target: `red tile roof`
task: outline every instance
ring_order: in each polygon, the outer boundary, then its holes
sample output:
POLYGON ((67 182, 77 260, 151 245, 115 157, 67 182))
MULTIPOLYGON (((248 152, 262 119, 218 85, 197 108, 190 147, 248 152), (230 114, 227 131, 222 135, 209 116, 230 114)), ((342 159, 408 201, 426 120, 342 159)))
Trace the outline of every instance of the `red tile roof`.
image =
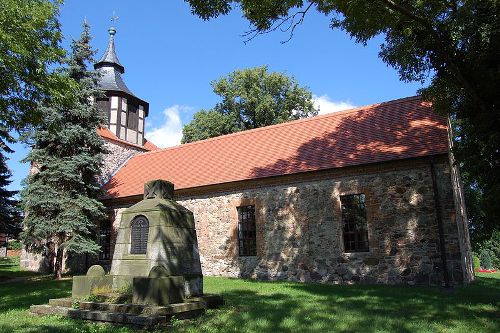
POLYGON ((151 151, 159 150, 160 148, 158 147, 150 141, 146 139, 144 139, 144 145, 143 147, 148 150, 151 151))
POLYGON ((137 145, 139 144, 134 144, 124 140, 120 139, 114 134, 106 127, 100 127, 97 129, 97 133, 102 137, 110 140, 128 145, 133 147, 142 149, 146 151, 152 151, 160 149, 155 145, 146 139, 144 139, 145 142, 143 146, 137 145))
POLYGON ((434 114, 429 103, 422 101, 418 96, 402 99, 290 122, 241 132, 137 155, 129 160, 111 179, 104 187, 109 197, 124 197, 142 194, 144 182, 154 179, 164 179, 173 182, 176 189, 184 189, 229 182, 351 166, 379 162, 448 153, 446 118, 434 114))

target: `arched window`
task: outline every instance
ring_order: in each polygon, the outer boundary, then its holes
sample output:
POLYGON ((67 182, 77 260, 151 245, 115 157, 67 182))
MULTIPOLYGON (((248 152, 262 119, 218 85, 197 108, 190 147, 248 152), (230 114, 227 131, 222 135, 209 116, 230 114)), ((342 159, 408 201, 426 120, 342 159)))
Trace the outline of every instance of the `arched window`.
POLYGON ((138 216, 134 218, 131 224, 131 249, 130 254, 146 254, 148 238, 149 223, 146 217, 142 216, 138 216))

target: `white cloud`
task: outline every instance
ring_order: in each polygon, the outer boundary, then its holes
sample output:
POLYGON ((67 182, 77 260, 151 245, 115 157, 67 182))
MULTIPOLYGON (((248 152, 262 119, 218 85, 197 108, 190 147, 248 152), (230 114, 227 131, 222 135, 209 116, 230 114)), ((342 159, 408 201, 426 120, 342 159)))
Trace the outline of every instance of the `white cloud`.
POLYGON ((314 108, 319 109, 319 115, 326 114, 343 110, 351 109, 357 107, 348 100, 346 101, 332 101, 328 95, 320 95, 322 96, 313 95, 314 108))
POLYGON ((163 111, 163 122, 159 127, 152 125, 151 128, 146 133, 146 138, 159 147, 164 148, 179 145, 182 138, 182 131, 183 125, 180 116, 180 112, 191 111, 192 107, 180 105, 174 105, 167 108, 163 111))

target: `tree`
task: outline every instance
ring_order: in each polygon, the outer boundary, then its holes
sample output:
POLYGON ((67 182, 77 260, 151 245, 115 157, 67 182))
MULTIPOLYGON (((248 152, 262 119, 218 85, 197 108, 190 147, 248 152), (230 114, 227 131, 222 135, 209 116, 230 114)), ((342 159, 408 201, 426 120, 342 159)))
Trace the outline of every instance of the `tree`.
POLYGON ((213 110, 201 110, 194 114, 193 119, 190 123, 184 126, 183 133, 182 143, 192 142, 206 139, 231 133, 238 131, 238 128, 235 127, 231 119, 223 114, 213 110))
POLYGON ((19 232, 19 221, 21 217, 17 202, 13 197, 16 192, 6 190, 11 174, 6 165, 5 153, 12 152, 8 145, 14 142, 9 132, 13 130, 19 131, 40 121, 41 117, 37 104, 42 101, 48 100, 55 95, 63 95, 67 85, 60 75, 49 68, 55 64, 60 63, 64 55, 64 50, 60 47, 61 34, 57 18, 59 5, 59 1, 39 0, 1 0, 0 5, 0 176, 0 213, 1 229, 6 232, 15 234, 19 232))
POLYGON ((56 252, 54 275, 57 279, 61 277, 64 252, 81 253, 94 253, 100 249, 94 240, 96 221, 105 217, 103 204, 97 200, 100 190, 96 177, 100 171, 104 149, 103 142, 95 130, 101 122, 100 116, 91 98, 99 96, 96 73, 87 71, 87 64, 91 63, 94 52, 90 46, 89 26, 85 22, 80 39, 72 43, 72 52, 67 68, 62 69, 62 74, 72 80, 72 93, 54 100, 40 108, 45 120, 35 129, 33 137, 35 144, 27 159, 38 170, 27 178, 27 186, 21 194, 26 216, 22 238, 29 251, 39 252, 53 244, 56 252))
POLYGON ((194 115, 193 121, 183 128, 183 143, 195 141, 231 133, 275 124, 316 115, 317 111, 313 108, 312 95, 308 88, 300 87, 294 79, 277 72, 269 73, 266 66, 236 71, 211 83, 214 92, 221 97, 222 101, 209 110, 201 110, 194 115))
POLYGON ((63 95, 66 87, 59 74, 51 70, 51 66, 58 64, 62 61, 65 53, 60 44, 62 36, 57 18, 60 1, 38 0, 1 0, 0 5, 0 111, 0 126, 10 129, 19 129, 28 124, 36 123, 40 120, 42 115, 37 107, 39 102, 50 99, 55 95, 63 95))
POLYGON ((493 268, 492 266, 492 262, 490 253, 487 249, 483 249, 480 254, 480 258, 481 266, 483 269, 488 269, 488 270, 493 268))
MULTIPOLYGON (((494 268, 500 269, 500 231, 496 230, 489 239, 488 239, 481 244, 480 247, 481 258, 487 253, 489 257, 491 262, 491 266, 494 268)), ((489 265, 485 265, 484 268, 489 265)))
POLYGON ((6 188, 11 182, 10 178, 12 175, 6 164, 6 158, 3 154, 13 152, 1 138, 12 140, 6 130, 0 128, 0 233, 12 234, 12 235, 17 236, 20 231, 21 215, 17 200, 13 197, 19 192, 15 191, 11 191, 6 188))
POLYGON ((316 10, 331 17, 331 27, 344 30, 359 43, 365 44, 376 35, 384 35, 385 41, 380 47, 379 55, 383 61, 395 68, 403 81, 430 82, 428 86, 420 91, 425 98, 433 102, 433 107, 437 112, 451 116, 457 124, 457 133, 454 153, 462 168, 468 172, 482 193, 481 206, 487 216, 486 225, 481 226, 482 232, 490 235, 500 219, 500 207, 497 203, 500 196, 500 115, 500 59, 498 55, 500 48, 500 2, 493 0, 474 0, 470 1, 450 0, 377 0, 373 1, 355 0, 294 0, 286 1, 218 0, 186 0, 191 6, 194 13, 205 20, 229 13, 234 6, 239 6, 253 27, 245 35, 250 39, 260 34, 279 29, 288 31, 290 39, 295 29, 302 23, 305 16, 310 10, 316 10))

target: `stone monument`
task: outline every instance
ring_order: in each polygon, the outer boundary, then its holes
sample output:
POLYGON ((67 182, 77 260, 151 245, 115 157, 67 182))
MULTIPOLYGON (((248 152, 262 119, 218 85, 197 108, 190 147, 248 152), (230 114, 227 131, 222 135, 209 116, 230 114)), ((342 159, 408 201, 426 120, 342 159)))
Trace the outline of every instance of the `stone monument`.
POLYGON ((110 275, 98 274, 90 270, 86 276, 75 276, 73 284, 73 297, 80 297, 88 295, 95 289, 104 290, 107 286, 111 291, 115 291, 132 288, 133 294, 133 303, 162 305, 178 302, 187 297, 199 296, 203 294, 203 287, 201 267, 198 249, 193 213, 173 200, 173 184, 163 180, 154 180, 145 184, 143 200, 127 209, 123 212, 118 232, 111 268, 110 275))
POLYGON ((216 308, 224 303, 220 295, 203 295, 203 281, 193 214, 173 200, 173 184, 163 180, 155 180, 145 183, 144 199, 123 212, 119 228, 110 274, 108 276, 100 265, 95 265, 89 268, 86 276, 73 276, 72 298, 50 299, 48 305, 33 305, 30 309, 32 313, 43 315, 48 314, 56 314, 74 318, 134 325, 146 328, 166 324, 171 317, 188 318, 202 314, 208 308, 216 308))

